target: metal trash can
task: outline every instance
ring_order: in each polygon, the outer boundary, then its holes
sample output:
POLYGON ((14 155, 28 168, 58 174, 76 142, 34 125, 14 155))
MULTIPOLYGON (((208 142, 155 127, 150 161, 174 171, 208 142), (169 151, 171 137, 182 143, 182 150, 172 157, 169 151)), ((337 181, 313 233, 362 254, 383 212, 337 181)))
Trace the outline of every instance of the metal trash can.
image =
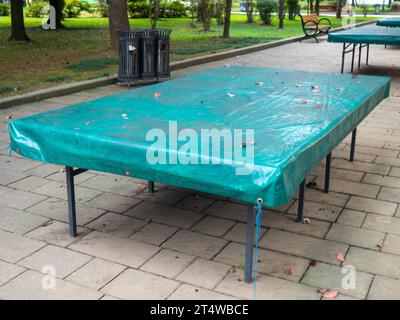
POLYGON ((139 79, 139 59, 140 31, 134 30, 129 31, 122 31, 118 32, 119 38, 119 60, 118 83, 129 83, 135 81, 139 79))
POLYGON ((156 52, 156 39, 154 35, 154 30, 149 29, 141 30, 140 43, 140 56, 139 71, 140 69, 139 75, 140 79, 146 80, 150 80, 156 78, 155 54, 156 52))
POLYGON ((169 55, 170 51, 170 35, 173 30, 167 29, 157 29, 153 31, 156 41, 156 52, 155 57, 156 71, 156 75, 157 79, 166 77, 170 77, 169 55))

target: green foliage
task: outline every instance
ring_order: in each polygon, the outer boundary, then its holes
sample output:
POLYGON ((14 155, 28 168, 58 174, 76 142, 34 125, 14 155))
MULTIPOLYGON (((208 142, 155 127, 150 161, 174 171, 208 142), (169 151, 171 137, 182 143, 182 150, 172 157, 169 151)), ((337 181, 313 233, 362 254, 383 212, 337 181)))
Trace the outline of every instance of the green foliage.
POLYGON ((64 16, 68 18, 70 18, 79 17, 82 11, 91 12, 92 12, 92 7, 87 1, 73 0, 66 0, 65 2, 65 6, 63 12, 64 16))
POLYGON ((73 64, 68 65, 67 68, 72 69, 75 71, 81 72, 82 71, 86 71, 102 69, 109 65, 113 65, 118 64, 118 59, 113 58, 109 57, 102 57, 100 58, 88 59, 80 61, 79 63, 73 64))
POLYGON ((108 5, 105 3, 97 3, 93 5, 93 11, 99 14, 100 17, 104 17, 104 18, 109 16, 108 5))
POLYGON ((147 0, 133 0, 128 2, 128 13, 131 18, 148 18, 149 16, 149 4, 147 0))
POLYGON ((0 3, 0 16, 9 16, 10 14, 10 5, 8 4, 0 3))
POLYGON ((258 0, 256 5, 257 9, 259 12, 260 17, 262 21, 265 25, 271 25, 272 17, 273 17, 273 13, 277 11, 278 7, 278 2, 275 0, 258 0))
POLYGON ((286 5, 289 17, 289 20, 293 20, 295 18, 297 11, 298 6, 299 4, 299 0, 286 0, 286 5))
POLYGON ((3 94, 8 93, 14 91, 14 87, 10 86, 0 86, 0 94, 3 94))
POLYGON ((58 75, 51 75, 43 78, 44 81, 49 82, 62 82, 70 78, 70 76, 69 75, 65 75, 62 74, 58 75))
POLYGON ((178 0, 173 0, 175 1, 168 2, 164 2, 161 4, 160 17, 165 18, 175 18, 186 17, 189 9, 185 4, 178 0))
POLYGON ((151 14, 155 18, 154 14, 157 10, 158 14, 157 18, 175 18, 186 17, 189 9, 183 2, 178 0, 170 1, 164 1, 150 0, 152 1, 144 0, 130 0, 128 3, 128 13, 131 18, 149 18, 151 14))
POLYGON ((34 2, 28 7, 27 8, 25 14, 28 17, 32 17, 39 18, 44 16, 43 12, 45 12, 47 11, 42 9, 50 4, 46 3, 48 2, 38 1, 40 2, 34 2))

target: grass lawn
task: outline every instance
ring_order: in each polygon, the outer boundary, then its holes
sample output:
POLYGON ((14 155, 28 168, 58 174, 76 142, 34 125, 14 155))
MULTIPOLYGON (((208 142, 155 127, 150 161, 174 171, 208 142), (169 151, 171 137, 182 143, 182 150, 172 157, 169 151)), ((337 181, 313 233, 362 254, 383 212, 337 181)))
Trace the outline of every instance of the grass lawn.
MULTIPOLYGON (((32 39, 32 43, 20 43, 7 41, 10 33, 10 17, 0 17, 0 98, 60 84, 112 75, 117 72, 118 54, 109 47, 108 18, 77 18, 65 19, 64 24, 67 28, 62 30, 52 31, 45 31, 38 27, 41 23, 41 18, 25 18, 28 36, 32 39)), ((259 23, 245 24, 246 15, 232 15, 231 39, 221 39, 222 27, 214 23, 211 32, 203 33, 200 24, 195 28, 188 28, 189 18, 167 19, 159 20, 158 27, 173 29, 171 36, 171 60, 175 61, 206 54, 294 36, 302 34, 299 18, 294 21, 285 20, 285 27, 282 32, 277 29, 278 19, 274 18, 272 26, 264 26, 259 23)), ((131 27, 149 27, 149 19, 130 19, 131 27)), ((334 27, 341 25, 340 20, 330 17, 334 27)), ((372 18, 359 18, 359 22, 367 20, 372 18)))

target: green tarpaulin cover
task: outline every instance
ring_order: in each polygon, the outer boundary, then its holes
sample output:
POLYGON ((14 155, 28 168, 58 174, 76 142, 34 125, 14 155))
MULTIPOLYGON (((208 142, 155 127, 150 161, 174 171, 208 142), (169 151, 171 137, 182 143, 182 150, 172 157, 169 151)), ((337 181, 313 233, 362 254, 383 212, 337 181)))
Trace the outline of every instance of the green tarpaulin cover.
MULTIPOLYGON (((122 93, 9 122, 12 149, 26 157, 46 162, 131 176, 255 203, 261 197, 266 205, 274 207, 287 203, 298 186, 308 173, 365 118, 378 103, 389 95, 390 81, 387 77, 360 76, 353 78, 350 74, 312 73, 291 70, 233 66, 227 66, 198 73, 166 82, 128 91, 122 93), (222 143, 220 159, 222 164, 184 164, 179 161, 175 164, 150 164, 146 155, 155 141, 146 141, 146 133, 155 128, 162 129, 168 138, 173 136, 170 120, 176 122, 178 130, 190 128, 200 135, 202 129, 254 129, 254 139, 251 144, 241 145, 243 154, 254 147, 254 168, 250 174, 237 174, 237 169, 244 166, 244 162, 236 159, 230 163, 222 143)), ((200 149, 181 150, 187 141, 177 142, 178 148, 173 147, 173 142, 167 144, 164 150, 170 160, 176 155, 198 157, 200 149)), ((202 148, 201 160, 212 160, 213 154, 207 154, 202 148)))
POLYGON ((368 27, 354 28, 339 32, 330 33, 328 37, 328 42, 341 43, 354 43, 369 44, 392 45, 400 45, 400 29, 396 28, 384 28, 377 26, 372 27, 368 27))
POLYGON ((377 20, 377 23, 375 23, 379 26, 390 27, 400 27, 400 18, 389 18, 391 19, 387 19, 377 20))

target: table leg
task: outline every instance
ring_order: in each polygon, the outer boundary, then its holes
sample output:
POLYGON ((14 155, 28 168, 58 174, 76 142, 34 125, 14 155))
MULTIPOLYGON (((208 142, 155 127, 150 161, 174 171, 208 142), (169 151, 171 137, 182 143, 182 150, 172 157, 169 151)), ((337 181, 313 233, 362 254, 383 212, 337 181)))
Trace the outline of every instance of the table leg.
POLYGON ((346 47, 346 43, 343 43, 342 57, 341 72, 342 74, 344 71, 344 65, 345 57, 346 47))
POLYGON ((358 65, 358 70, 360 69, 361 63, 362 48, 362 46, 363 45, 359 44, 359 50, 358 65))
POLYGON ((357 128, 355 128, 352 132, 351 144, 350 153, 350 161, 354 161, 355 149, 356 142, 356 138, 357 128))
POLYGON ((245 261, 245 279, 244 279, 246 283, 250 283, 252 280, 253 258, 253 255, 254 241, 258 241, 258 239, 255 239, 255 216, 254 207, 253 203, 248 205, 247 226, 246 244, 245 261))
POLYGON ((355 52, 356 44, 353 44, 352 55, 351 69, 351 73, 353 73, 354 68, 354 64, 355 52))
POLYGON ((331 161, 332 155, 333 154, 329 153, 326 158, 325 178, 324 191, 326 193, 330 192, 329 191, 330 177, 331 161))
POLYGON ((302 223, 303 223, 304 219, 304 203, 305 185, 305 180, 303 180, 299 187, 299 192, 298 207, 297 222, 302 223))
POLYGON ((369 45, 368 43, 367 48, 366 63, 367 66, 369 63, 369 45))
POLYGON ((69 225, 69 232, 72 237, 76 237, 77 235, 76 213, 75 199, 74 184, 74 171, 72 167, 67 166, 66 169, 67 195, 68 193, 68 203, 69 225))
POLYGON ((154 193, 154 182, 152 181, 148 181, 148 192, 150 193, 154 193))

